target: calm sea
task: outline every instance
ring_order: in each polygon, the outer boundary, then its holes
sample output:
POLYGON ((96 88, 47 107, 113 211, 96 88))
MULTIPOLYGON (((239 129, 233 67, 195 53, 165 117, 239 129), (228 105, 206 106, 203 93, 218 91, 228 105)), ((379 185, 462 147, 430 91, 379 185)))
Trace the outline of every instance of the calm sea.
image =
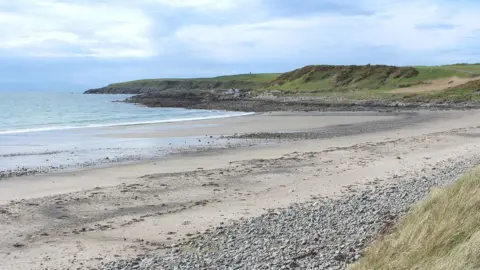
MULTIPOLYGON (((72 168, 96 166, 97 165, 157 158, 185 147, 200 147, 208 143, 203 137, 201 141, 197 137, 181 138, 135 138, 107 137, 108 133, 116 132, 102 127, 149 123, 160 123, 160 125, 138 125, 129 127, 129 132, 147 132, 156 130, 182 128, 186 126, 178 125, 161 126, 161 123, 242 116, 249 113, 203 110, 191 110, 176 108, 149 108, 115 101, 122 100, 129 96, 123 95, 90 95, 63 93, 24 93, 0 92, 0 180, 5 172, 18 171, 22 173, 26 171, 37 171, 41 172, 54 171, 72 168)), ((188 127, 193 129, 204 124, 200 121, 194 122, 188 127)), ((230 144, 214 138, 216 144, 230 144)))
POLYGON ((95 127, 149 123, 175 122, 180 121, 206 119, 228 117, 241 115, 243 113, 205 110, 190 110, 175 108, 150 108, 113 101, 124 100, 128 95, 84 95, 80 93, 24 93, 0 92, 0 134, 9 134, 29 132, 91 127, 95 127))

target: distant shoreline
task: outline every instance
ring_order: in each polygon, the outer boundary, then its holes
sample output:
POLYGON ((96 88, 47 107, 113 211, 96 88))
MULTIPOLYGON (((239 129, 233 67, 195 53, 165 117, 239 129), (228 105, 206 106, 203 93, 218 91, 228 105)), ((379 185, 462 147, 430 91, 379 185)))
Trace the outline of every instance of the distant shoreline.
POLYGON ((182 98, 163 97, 162 95, 155 95, 151 96, 145 95, 138 95, 125 100, 125 102, 143 105, 149 107, 173 107, 191 109, 218 110, 237 111, 269 112, 288 111, 316 111, 320 112, 359 111, 404 111, 427 110, 451 110, 474 109, 480 108, 480 104, 469 102, 445 102, 441 103, 419 102, 386 101, 364 100, 354 100, 350 101, 336 100, 305 96, 300 96, 265 98, 248 98, 209 100, 204 100, 201 98, 189 100, 182 98))
POLYGON ((379 65, 347 65, 343 66, 323 65, 313 65, 280 74, 244 74, 206 78, 180 79, 152 79, 113 84, 101 88, 87 90, 84 94, 134 94, 125 101, 150 107, 170 107, 200 109, 216 109, 234 111, 253 111, 258 112, 281 111, 337 111, 400 110, 433 109, 437 110, 450 109, 465 109, 480 108, 480 64, 460 65, 403 67, 379 65))

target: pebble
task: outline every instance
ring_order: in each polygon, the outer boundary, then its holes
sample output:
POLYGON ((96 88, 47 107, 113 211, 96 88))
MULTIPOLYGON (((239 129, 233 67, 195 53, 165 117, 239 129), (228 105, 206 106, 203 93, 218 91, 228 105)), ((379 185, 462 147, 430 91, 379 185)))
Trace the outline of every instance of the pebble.
POLYGON ((274 215, 269 213, 253 218, 241 220, 229 226, 215 229, 192 238, 186 243, 166 253, 144 255, 140 260, 118 260, 107 263, 104 269, 115 270, 198 269, 346 269, 348 265, 360 259, 365 248, 385 229, 404 215, 411 205, 424 199, 432 186, 452 184, 461 175, 480 163, 480 156, 467 159, 441 162, 435 166, 437 170, 427 170, 415 172, 400 176, 394 181, 385 180, 383 185, 377 181, 371 183, 364 189, 335 198, 323 198, 319 197, 309 202, 294 205, 282 210, 276 210, 274 215))

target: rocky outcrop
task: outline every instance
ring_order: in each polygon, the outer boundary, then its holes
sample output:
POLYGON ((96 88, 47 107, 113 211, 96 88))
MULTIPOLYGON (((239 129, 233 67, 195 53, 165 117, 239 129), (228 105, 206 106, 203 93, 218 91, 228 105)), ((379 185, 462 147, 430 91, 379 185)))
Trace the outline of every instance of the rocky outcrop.
POLYGON ((323 98, 305 97, 287 97, 255 98, 247 94, 240 97, 236 97, 209 93, 198 94, 194 93, 185 93, 183 94, 170 94, 136 95, 126 100, 126 102, 145 105, 149 107, 177 107, 191 109, 220 110, 252 112, 291 111, 393 111, 391 110, 399 111, 423 109, 462 109, 479 108, 478 104, 463 102, 465 103, 439 103, 387 101, 353 100, 332 100, 323 98))
POLYGON ((105 87, 94 89, 87 90, 84 94, 139 94, 143 91, 141 88, 129 87, 118 87, 109 86, 105 87))

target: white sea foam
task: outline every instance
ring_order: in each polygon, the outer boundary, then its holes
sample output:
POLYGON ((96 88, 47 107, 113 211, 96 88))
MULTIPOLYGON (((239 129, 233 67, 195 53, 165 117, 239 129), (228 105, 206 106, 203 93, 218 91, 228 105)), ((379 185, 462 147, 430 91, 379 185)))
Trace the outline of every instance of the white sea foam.
POLYGON ((55 131, 60 130, 78 129, 89 128, 98 128, 107 127, 124 126, 137 125, 152 124, 169 123, 191 121, 196 121, 214 119, 228 118, 246 116, 256 114, 251 112, 226 112, 223 114, 198 117, 181 118, 177 118, 156 120, 152 120, 132 122, 116 123, 94 124, 81 125, 71 126, 73 125, 55 126, 33 128, 17 129, 0 131, 0 135, 5 134, 15 134, 35 132, 55 131))

